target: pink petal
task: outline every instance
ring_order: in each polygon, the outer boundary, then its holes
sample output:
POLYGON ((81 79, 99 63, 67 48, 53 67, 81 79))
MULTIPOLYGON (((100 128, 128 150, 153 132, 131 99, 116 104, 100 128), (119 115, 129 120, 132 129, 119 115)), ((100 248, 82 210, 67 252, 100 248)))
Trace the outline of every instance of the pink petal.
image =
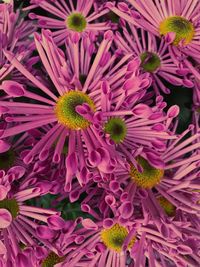
POLYGON ((133 213, 133 206, 131 202, 129 201, 127 201, 123 203, 122 204, 119 209, 120 212, 122 217, 125 219, 127 219, 131 217, 133 213))
POLYGON ((144 118, 148 118, 152 113, 152 111, 150 107, 144 104, 139 104, 135 106, 132 111, 135 116, 138 116, 144 118))
POLYGON ((14 81, 4 81, 1 86, 1 90, 2 88, 9 96, 16 97, 24 96, 25 92, 25 91, 22 85, 14 81))
POLYGON ((2 140, 0 140, 0 153, 3 153, 9 150, 10 148, 10 144, 9 144, 6 142, 2 140))
POLYGON ((170 118, 174 118, 175 117, 179 114, 180 110, 180 109, 177 105, 173 105, 175 106, 170 107, 167 113, 168 117, 170 118))
POLYGON ((6 209, 0 209, 0 230, 2 227, 2 229, 6 228, 11 224, 12 220, 12 216, 8 210, 6 209))
POLYGON ((4 242, 0 241, 0 255, 2 255, 6 253, 6 248, 3 243, 4 242))
POLYGON ((60 216, 56 215, 51 215, 53 216, 50 216, 47 220, 49 227, 54 230, 59 230, 64 228, 65 224, 65 222, 60 216))
POLYGON ((8 190, 5 186, 1 185, 0 186, 0 200, 2 200, 6 198, 8 191, 8 190))
POLYGON ((82 219, 82 224, 86 229, 97 230, 98 230, 98 226, 90 219, 84 219, 83 221, 82 219))
POLYGON ((38 226, 36 230, 37 235, 41 238, 44 239, 51 239, 55 237, 56 233, 55 231, 46 226, 42 225, 40 226, 38 226))
POLYGON ((169 44, 173 43, 173 41, 174 41, 176 37, 176 33, 174 32, 170 32, 166 34, 165 37, 165 41, 169 44))
POLYGON ((25 267, 30 266, 30 264, 28 256, 23 255, 25 254, 19 253, 16 258, 16 266, 19 267, 25 267))

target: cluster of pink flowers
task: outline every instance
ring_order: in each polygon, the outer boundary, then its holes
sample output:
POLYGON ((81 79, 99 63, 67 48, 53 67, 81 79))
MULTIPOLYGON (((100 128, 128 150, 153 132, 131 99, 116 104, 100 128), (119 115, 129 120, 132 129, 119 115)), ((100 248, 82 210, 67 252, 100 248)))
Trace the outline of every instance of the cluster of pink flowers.
POLYGON ((4 0, 0 5, 0 267, 177 267, 200 267, 200 84, 200 0, 123 0, 119 1, 83 0, 30 0, 18 7, 18 0, 4 0), (189 111, 191 115, 185 128, 180 131, 179 126, 182 114, 178 99, 182 97, 183 87, 192 94, 189 111), (179 94, 172 104, 168 101, 176 86, 179 94))

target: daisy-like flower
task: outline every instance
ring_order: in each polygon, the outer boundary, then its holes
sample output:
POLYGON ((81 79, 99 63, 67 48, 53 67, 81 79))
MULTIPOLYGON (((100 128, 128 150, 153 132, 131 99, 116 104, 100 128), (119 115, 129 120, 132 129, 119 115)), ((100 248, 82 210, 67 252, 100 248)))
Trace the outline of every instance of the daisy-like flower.
POLYGON ((0 223, 0 239, 3 243, 5 248, 3 259, 11 264, 14 264, 18 256, 21 252, 20 244, 22 243, 26 246, 33 246, 42 243, 56 253, 57 249, 50 242, 56 235, 57 231, 65 227, 65 222, 59 217, 58 212, 55 211, 27 205, 26 201, 42 195, 46 193, 41 187, 31 186, 23 179, 24 171, 18 172, 14 171, 9 171, 6 173, 2 171, 0 173, 0 223))
POLYGON ((154 35, 142 29, 139 29, 129 23, 130 33, 127 29, 127 23, 122 27, 123 31, 123 35, 118 32, 116 34, 115 42, 118 48, 122 49, 126 53, 133 53, 134 56, 139 58, 141 63, 140 65, 143 71, 150 73, 153 81, 152 85, 156 93, 159 94, 162 90, 165 94, 170 92, 163 81, 167 81, 174 85, 181 86, 193 87, 193 83, 188 79, 186 75, 190 71, 185 68, 178 62, 175 64, 171 54, 168 49, 168 45, 163 38, 159 41, 154 35), (182 77, 179 76, 182 74, 182 77))
POLYGON ((38 24, 41 28, 45 28, 53 30, 53 37, 57 43, 62 44, 66 39, 67 35, 71 35, 73 38, 77 38, 83 35, 87 34, 92 31, 97 34, 101 31, 108 30, 110 28, 109 23, 103 22, 98 22, 98 19, 105 15, 105 14, 109 12, 109 8, 99 9, 99 8, 94 10, 94 0, 85 1, 81 0, 75 1, 76 3, 69 1, 69 2, 62 0, 55 1, 49 0, 31 0, 31 5, 28 9, 39 7, 49 12, 49 15, 54 15, 48 17, 46 16, 38 15, 34 13, 30 13, 30 19, 38 19, 38 24))
POLYGON ((136 208, 141 201, 143 209, 148 211, 159 231, 166 239, 169 235, 169 228, 174 232, 173 226, 166 222, 166 215, 174 216, 176 210, 180 210, 184 213, 189 214, 199 214, 200 208, 193 193, 194 189, 199 189, 197 172, 199 171, 199 164, 200 156, 197 152, 199 148, 199 133, 193 135, 185 140, 184 139, 187 134, 195 127, 191 127, 181 134, 179 138, 169 142, 166 151, 162 154, 161 158, 164 163, 163 168, 156 168, 149 164, 142 154, 142 153, 136 158, 142 170, 138 171, 131 163, 128 172, 120 170, 120 169, 116 171, 116 178, 115 185, 112 192, 119 191, 121 184, 124 191, 120 198, 123 202, 122 217, 125 209, 126 211, 125 215, 127 219, 133 215, 133 208, 130 208, 135 202, 136 208), (144 199, 146 199, 144 205, 144 199), (129 207, 129 213, 127 207, 129 207))
MULTIPOLYGON (((195 58, 199 58, 199 50, 200 52, 199 39, 200 35, 199 34, 200 29, 199 26, 199 21, 200 17, 199 12, 200 4, 198 0, 194 0, 184 1, 180 0, 174 1, 169 0, 163 1, 156 1, 151 0, 147 2, 139 0, 128 0, 128 1, 134 9, 130 9, 128 6, 124 7, 124 5, 118 5, 118 8, 110 4, 108 4, 112 11, 132 24, 141 27, 146 30, 150 32, 156 36, 160 37, 164 36, 167 43, 172 44, 171 48, 173 52, 177 54, 181 51, 188 56, 195 58)), ((190 62, 186 61, 188 66, 189 68, 189 63, 190 62)))
POLYGON ((131 226, 134 222, 128 221, 122 224, 115 218, 105 218, 104 220, 100 219, 96 222, 90 219, 86 219, 82 220, 82 228, 74 232, 78 236, 82 238, 80 243, 66 258, 62 266, 66 265, 70 267, 85 265, 87 262, 91 266, 106 266, 125 267, 129 257, 127 252, 133 247, 136 240, 136 235, 135 237, 134 231, 130 232, 131 226), (126 245, 126 249, 123 248, 124 243, 126 245))
MULTIPOLYGON (((17 59, 20 61, 25 60, 23 61, 28 61, 28 57, 33 52, 31 47, 32 43, 30 36, 35 30, 35 26, 29 21, 24 21, 20 16, 20 11, 13 12, 13 4, 0 4, 0 63, 0 85, 3 80, 12 79, 16 81, 24 81, 23 76, 16 70, 14 68, 7 59, 3 53, 4 49, 9 51, 15 54, 17 59)), ((30 66, 28 63, 27 66, 29 65, 30 70, 30 66)))
MULTIPOLYGON (((55 87, 47 87, 45 83, 37 79, 9 52, 5 52, 6 56, 21 73, 43 92, 44 96, 39 93, 30 91, 21 84, 11 81, 3 81, 1 88, 11 97, 25 97, 29 99, 30 103, 5 101, 0 101, 1 109, 9 109, 4 113, 12 114, 13 122, 19 123, 4 130, 1 139, 44 126, 50 125, 48 132, 41 138, 30 152, 24 158, 24 162, 27 164, 31 162, 35 156, 39 154, 39 160, 46 159, 53 145, 55 146, 54 162, 59 162, 61 154, 66 141, 68 144, 68 152, 66 160, 66 166, 67 170, 66 179, 66 190, 70 191, 72 178, 79 175, 81 183, 87 183, 87 164, 85 155, 89 155, 97 163, 98 167, 102 172, 109 173, 116 167, 116 158, 115 151, 99 136, 97 139, 96 130, 94 124, 98 117, 98 112, 94 117, 94 113, 101 110, 101 92, 102 94, 101 82, 104 77, 109 77, 109 83, 114 85, 113 90, 117 92, 126 79, 127 66, 123 65, 129 61, 130 56, 124 56, 115 66, 111 71, 104 74, 114 63, 116 59, 116 54, 106 63, 110 56, 109 51, 112 41, 113 33, 109 31, 104 34, 104 38, 100 45, 95 58, 93 62, 92 54, 94 50, 92 45, 88 46, 89 38, 81 42, 81 55, 80 60, 78 55, 79 47, 79 43, 75 42, 70 45, 67 49, 68 57, 66 62, 64 54, 58 49, 52 39, 49 31, 44 31, 41 37, 36 34, 35 41, 41 59, 55 87), (80 81, 82 77, 86 78, 83 87, 80 81), (84 47, 88 48, 84 53, 84 47), (33 99, 36 103, 31 103, 33 99), (87 60, 83 59, 88 56, 87 60)), ((146 84, 146 78, 142 84, 143 76, 139 78, 139 83, 141 90, 146 84)))
MULTIPOLYGON (((102 120, 97 124, 99 131, 104 133, 106 139, 115 146, 115 150, 124 155, 127 160, 137 165, 135 158, 135 153, 138 154, 144 152, 147 156, 150 155, 149 159, 153 165, 159 166, 160 161, 157 161, 150 156, 155 153, 155 158, 159 151, 164 151, 166 148, 166 140, 171 139, 176 139, 176 136, 169 131, 168 126, 174 117, 178 114, 179 110, 177 106, 172 107, 166 115, 162 108, 166 107, 166 104, 160 96, 156 98, 156 105, 152 107, 144 103, 149 103, 149 98, 151 99, 152 94, 147 94, 146 90, 133 93, 129 93, 129 89, 137 88, 137 82, 141 82, 135 77, 130 77, 123 86, 124 92, 121 90, 120 97, 117 98, 117 104, 112 106, 112 98, 109 94, 110 89, 108 83, 104 81, 102 86, 104 93, 102 100, 105 104, 101 113, 102 120), (123 97, 123 93, 127 97, 123 97)), ((130 65, 134 63, 135 67, 140 65, 138 60, 132 60, 130 65)))
MULTIPOLYGON (((157 36, 164 36, 176 46, 187 46, 191 48, 191 50, 198 47, 198 37, 199 39, 198 31, 199 13, 198 15, 199 6, 199 2, 196 0, 195 1, 191 0, 187 1, 187 2, 179 0, 175 2, 170 1, 172 0, 167 0, 163 3, 159 1, 155 3, 151 0, 148 5, 140 0, 136 1, 130 0, 128 2, 132 5, 135 10, 137 10, 140 16, 136 22, 147 30, 151 32, 157 36), (162 5, 162 9, 160 8, 162 5)), ((129 22, 132 22, 134 25, 134 20, 131 21, 131 16, 129 22)), ((131 10, 127 10, 127 14, 128 12, 131 10)), ((126 19, 126 17, 123 18, 126 19)))

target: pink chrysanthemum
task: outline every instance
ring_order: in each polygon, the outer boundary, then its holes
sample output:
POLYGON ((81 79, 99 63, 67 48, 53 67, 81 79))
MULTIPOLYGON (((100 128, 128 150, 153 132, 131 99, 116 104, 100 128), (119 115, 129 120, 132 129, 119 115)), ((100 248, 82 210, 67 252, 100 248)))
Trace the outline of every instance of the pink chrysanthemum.
POLYGON ((30 18, 34 19, 38 19, 38 24, 41 28, 45 28, 53 30, 53 37, 57 43, 61 44, 65 41, 67 36, 69 35, 73 38, 77 38, 90 32, 98 33, 102 31, 108 30, 110 27, 108 23, 95 21, 110 11, 108 8, 100 9, 94 9, 94 0, 85 1, 81 0, 76 1, 76 5, 73 1, 68 2, 61 0, 56 1, 50 0, 31 0, 32 5, 28 9, 40 7, 48 12, 54 16, 48 17, 31 13, 30 18))
MULTIPOLYGON (((79 63, 78 52, 78 43, 73 43, 74 51, 70 52, 68 61, 67 62, 63 54, 55 45, 50 36, 50 32, 44 32, 42 36, 36 35, 35 42, 42 61, 57 91, 53 87, 47 88, 46 84, 36 78, 10 53, 6 52, 6 55, 15 67, 46 95, 45 97, 35 93, 31 92, 22 85, 13 81, 3 81, 2 88, 10 97, 26 97, 30 100, 36 100, 38 104, 29 103, 1 101, 1 109, 9 109, 3 113, 11 114, 14 122, 19 124, 5 130, 1 137, 4 138, 18 134, 28 130, 50 124, 51 128, 26 156, 24 159, 25 163, 30 163, 33 159, 35 155, 39 154, 40 160, 46 159, 51 148, 56 142, 54 158, 55 162, 59 162, 61 153, 65 143, 69 138, 68 153, 66 160, 67 173, 66 180, 66 189, 70 191, 71 181, 74 175, 79 175, 85 184, 87 180, 87 173, 85 155, 85 149, 89 155, 94 150, 98 150, 100 157, 98 167, 104 172, 111 172, 115 166, 116 161, 102 145, 104 143, 101 138, 97 140, 95 136, 96 129, 92 126, 95 121, 94 113, 101 108, 101 103, 99 97, 101 94, 101 80, 103 77, 103 73, 109 69, 110 64, 102 65, 101 61, 105 62, 109 55, 108 51, 112 41, 112 33, 108 32, 104 35, 104 39, 101 44, 97 52, 96 57, 91 66, 89 62, 84 61, 84 56, 90 56, 88 59, 91 59, 90 49, 83 53, 79 63), (87 76, 83 87, 78 77, 82 74, 87 76)), ((114 76, 117 72, 119 81, 124 75, 119 68, 127 61, 129 57, 125 57, 115 67, 115 71, 109 78, 115 80, 114 76)), ((88 47, 86 40, 86 48, 88 47)))
POLYGON ((118 32, 116 34, 115 42, 118 48, 122 49, 125 54, 133 53, 134 56, 139 58, 141 63, 140 65, 143 71, 150 73, 153 81, 152 85, 156 93, 159 94, 161 90, 165 93, 169 93, 170 91, 166 86, 165 82, 167 81, 174 85, 178 86, 182 86, 193 87, 193 83, 185 76, 190 72, 179 63, 177 60, 175 65, 174 61, 175 61, 172 57, 172 53, 169 52, 168 47, 169 46, 163 39, 160 41, 152 34, 141 29, 136 28, 134 25, 129 24, 130 33, 127 28, 127 24, 124 24, 123 28, 123 35, 118 32), (179 76, 182 75, 182 77, 179 76))
POLYGON ((160 37, 165 36, 166 41, 181 49, 186 47, 185 52, 196 57, 196 53, 200 50, 199 41, 199 18, 200 20, 199 11, 200 6, 198 0, 188 0, 190 1, 183 0, 171 1, 173 0, 159 1, 154 2, 153 0, 148 1, 148 3, 140 0, 130 0, 128 1, 134 9, 133 11, 128 8, 128 6, 123 8, 119 5, 121 10, 117 10, 117 8, 111 6, 112 10, 117 13, 123 18, 133 24, 139 25, 153 34, 160 37), (135 10, 138 12, 136 16, 135 10))

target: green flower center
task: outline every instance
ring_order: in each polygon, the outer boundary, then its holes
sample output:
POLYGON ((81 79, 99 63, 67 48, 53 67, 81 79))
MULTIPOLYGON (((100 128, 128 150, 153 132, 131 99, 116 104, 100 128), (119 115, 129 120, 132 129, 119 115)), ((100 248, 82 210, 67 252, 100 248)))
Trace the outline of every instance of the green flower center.
POLYGON ((157 54, 150 52, 145 52, 140 55, 141 63, 141 67, 147 72, 153 73, 154 72, 160 67, 161 63, 159 56, 157 54))
POLYGON ((7 209, 11 214, 14 220, 18 215, 19 211, 19 206, 16 200, 14 199, 3 199, 5 200, 1 200, 0 203, 0 209, 7 209))
POLYGON ((125 123, 121 118, 115 117, 110 119, 109 119, 107 123, 105 124, 104 128, 105 132, 109 134, 111 139, 117 144, 121 142, 125 139, 127 132, 127 128, 125 123))
MULTIPOLYGON (((125 240, 128 235, 128 231, 125 227, 120 225, 118 223, 108 229, 105 229, 101 231, 101 239, 104 244, 108 249, 113 250, 118 253, 119 253, 122 251, 122 247, 125 240)), ((130 248, 134 245, 136 238, 133 238, 130 242, 128 247, 130 248)))
POLYGON ((140 173, 133 165, 134 164, 131 164, 130 175, 133 180, 139 187, 147 189, 151 189, 152 188, 160 182, 164 174, 164 170, 157 169, 151 166, 148 162, 148 161, 141 157, 138 157, 137 160, 138 164, 142 166, 143 170, 144 171, 140 173))
POLYGON ((11 149, 5 152, 0 154, 0 169, 6 170, 13 166, 15 161, 15 154, 14 150, 11 149))
POLYGON ((69 92, 60 97, 57 102, 55 109, 56 117, 57 115, 58 122, 73 130, 78 130, 87 128, 90 124, 90 122, 83 117, 78 113, 76 111, 76 107, 85 103, 87 103, 93 111, 95 111, 95 107, 94 103, 90 97, 84 93, 79 91, 69 91, 69 92))
POLYGON ((56 253, 52 252, 50 252, 47 257, 43 260, 41 267, 55 267, 53 266, 64 261, 64 257, 59 257, 56 253))
POLYGON ((157 198, 158 201, 160 205, 164 210, 167 215, 170 216, 174 216, 176 212, 176 207, 170 202, 165 198, 161 196, 157 198))
POLYGON ((166 35, 167 33, 174 32, 176 35, 176 37, 173 43, 174 45, 178 45, 180 42, 180 41, 184 40, 184 45, 186 45, 190 43, 194 37, 195 31, 193 24, 189 21, 183 17, 179 16, 172 16, 167 18, 160 23, 159 29, 160 35, 166 35))
POLYGON ((80 13, 72 13, 72 14, 68 16, 66 20, 66 24, 69 29, 73 31, 79 32, 83 32, 85 29, 87 25, 87 22, 85 17, 80 13))

